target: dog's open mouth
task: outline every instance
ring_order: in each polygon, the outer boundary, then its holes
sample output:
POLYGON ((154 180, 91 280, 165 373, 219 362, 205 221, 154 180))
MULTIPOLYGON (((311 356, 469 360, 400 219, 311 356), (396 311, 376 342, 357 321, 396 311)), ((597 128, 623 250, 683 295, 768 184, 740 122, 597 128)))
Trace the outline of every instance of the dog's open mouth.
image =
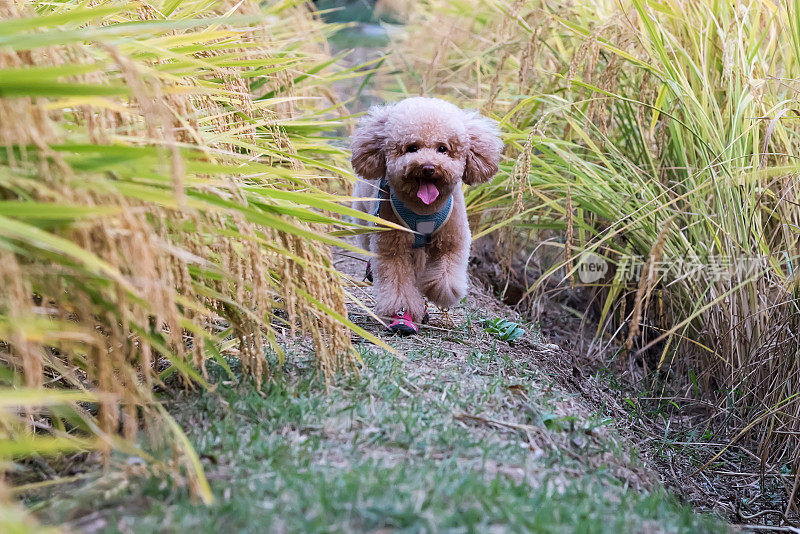
POLYGON ((422 179, 420 181, 417 196, 421 201, 427 205, 432 204, 439 195, 439 191, 436 186, 434 181, 429 181, 422 179))

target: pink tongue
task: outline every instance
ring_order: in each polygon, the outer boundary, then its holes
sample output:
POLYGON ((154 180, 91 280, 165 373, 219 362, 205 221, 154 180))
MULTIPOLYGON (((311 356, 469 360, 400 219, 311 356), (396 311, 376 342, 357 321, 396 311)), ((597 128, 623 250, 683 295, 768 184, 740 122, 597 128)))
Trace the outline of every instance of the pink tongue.
POLYGON ((417 197, 421 200, 426 204, 430 204, 439 196, 439 192, 434 183, 430 182, 421 182, 418 190, 417 197))

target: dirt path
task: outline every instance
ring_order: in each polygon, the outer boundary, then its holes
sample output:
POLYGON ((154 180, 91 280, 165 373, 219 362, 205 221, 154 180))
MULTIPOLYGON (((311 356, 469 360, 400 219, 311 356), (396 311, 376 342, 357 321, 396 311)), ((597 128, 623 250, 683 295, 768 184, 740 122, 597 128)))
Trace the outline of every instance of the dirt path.
MULTIPOLYGON (((572 356, 560 346, 551 342, 515 311, 499 302, 472 277, 470 291, 464 303, 446 314, 434 307, 429 307, 431 318, 429 325, 420 325, 420 336, 403 338, 387 335, 382 326, 353 302, 350 306, 350 317, 360 326, 386 340, 404 356, 430 350, 435 357, 416 359, 402 363, 408 371, 408 379, 440 384, 444 387, 455 384, 469 397, 490 391, 493 381, 508 382, 507 391, 502 392, 502 402, 481 406, 481 413, 471 413, 468 405, 453 410, 454 424, 463 424, 487 439, 508 435, 524 434, 524 445, 533 451, 558 450, 592 468, 607 462, 627 485, 636 490, 652 488, 658 477, 652 470, 615 458, 612 450, 629 459, 632 452, 626 440, 621 440, 611 421, 603 419, 601 404, 609 402, 609 398, 602 398, 599 388, 586 387, 572 356), (524 325, 526 333, 513 343, 504 342, 487 330, 482 321, 500 318, 524 325), (553 426, 545 423, 554 420, 566 422, 563 433, 542 432, 553 426), (531 414, 532 403, 548 411, 544 420, 531 414), (476 367, 476 358, 485 364, 476 367), (588 399, 584 393, 596 394, 588 399), (576 439, 576 433, 582 434, 582 439, 576 439)), ((362 281, 365 261, 337 251, 336 267, 356 281, 350 289, 364 304, 373 305, 372 288, 362 281)))
MULTIPOLYGON (((532 458, 558 458, 545 471, 529 458, 518 464, 492 464, 488 471, 504 473, 518 480, 561 482, 601 471, 622 484, 626 492, 661 492, 661 476, 647 458, 652 451, 638 451, 624 421, 613 418, 627 413, 615 396, 591 377, 584 376, 579 358, 551 340, 517 313, 497 299, 474 277, 470 280, 471 289, 463 304, 446 314, 432 307, 430 325, 421 325, 420 335, 410 338, 388 337, 381 326, 355 303, 350 304, 351 319, 364 328, 388 341, 403 355, 412 355, 413 359, 403 363, 407 381, 418 384, 410 393, 435 404, 439 394, 443 400, 451 387, 457 388, 463 400, 492 396, 492 403, 456 402, 451 407, 451 424, 460 426, 482 441, 488 443, 511 443, 529 451, 532 458), (524 324, 527 333, 512 344, 505 342, 485 329, 485 320, 503 319, 524 324)), ((345 252, 335 251, 335 266, 352 279, 350 292, 369 307, 373 304, 372 289, 363 279, 365 260, 345 252)))
MULTIPOLYGON (((624 422, 609 417, 609 402, 573 364, 571 356, 474 283, 464 303, 451 312, 452 323, 436 309, 417 337, 390 337, 357 304, 350 305, 351 319, 397 348, 400 358, 361 340, 356 341, 365 364, 359 377, 344 378, 326 393, 314 371, 313 356, 303 342, 289 347, 285 376, 258 392, 248 380, 228 381, 219 369, 209 368, 219 386, 214 393, 192 394, 174 392, 164 401, 201 456, 216 502, 210 506, 198 506, 182 491, 140 470, 120 469, 44 499, 35 506, 44 521, 66 522, 66 529, 89 532, 365 532, 409 531, 414 532, 725 532, 727 525, 714 518, 697 514, 664 491, 656 474, 637 456, 624 432, 624 422), (483 319, 517 320, 527 331, 514 344, 507 343, 485 329, 483 319)), ((337 251, 335 265, 354 280, 349 290, 370 305, 370 288, 362 284, 364 261, 337 251)))

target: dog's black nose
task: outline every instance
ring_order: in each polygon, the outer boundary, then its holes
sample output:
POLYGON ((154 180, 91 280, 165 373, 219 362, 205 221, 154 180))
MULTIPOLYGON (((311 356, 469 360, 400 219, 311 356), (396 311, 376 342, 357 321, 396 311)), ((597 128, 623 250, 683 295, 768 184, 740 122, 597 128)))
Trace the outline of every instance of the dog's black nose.
POLYGON ((424 165, 422 168, 422 172, 423 176, 428 177, 430 177, 434 175, 435 171, 435 167, 432 165, 424 165))

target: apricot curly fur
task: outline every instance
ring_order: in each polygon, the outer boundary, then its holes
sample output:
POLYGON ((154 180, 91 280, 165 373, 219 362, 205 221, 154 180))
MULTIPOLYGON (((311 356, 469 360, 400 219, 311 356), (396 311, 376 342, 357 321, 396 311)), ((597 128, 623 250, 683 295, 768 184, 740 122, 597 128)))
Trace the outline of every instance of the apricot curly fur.
POLYGON ((472 185, 488 181, 497 173, 503 147, 497 124, 474 111, 465 111, 445 100, 415 96, 396 103, 373 107, 360 122, 352 137, 352 165, 359 178, 354 190, 356 209, 374 214, 377 203, 381 200, 380 217, 396 223, 401 223, 383 197, 378 198, 379 182, 384 177, 393 193, 408 207, 419 214, 435 213, 453 196, 453 213, 425 248, 412 249, 413 237, 411 233, 398 230, 384 231, 359 236, 359 246, 374 253, 373 265, 376 314, 383 319, 388 319, 401 309, 410 310, 414 322, 419 322, 424 312, 424 296, 440 307, 454 306, 468 291, 467 270, 471 241, 462 184, 472 185), (426 203, 417 195, 421 182, 432 182, 439 194, 432 202, 426 203), (433 166, 432 176, 426 176, 423 169, 433 166))

